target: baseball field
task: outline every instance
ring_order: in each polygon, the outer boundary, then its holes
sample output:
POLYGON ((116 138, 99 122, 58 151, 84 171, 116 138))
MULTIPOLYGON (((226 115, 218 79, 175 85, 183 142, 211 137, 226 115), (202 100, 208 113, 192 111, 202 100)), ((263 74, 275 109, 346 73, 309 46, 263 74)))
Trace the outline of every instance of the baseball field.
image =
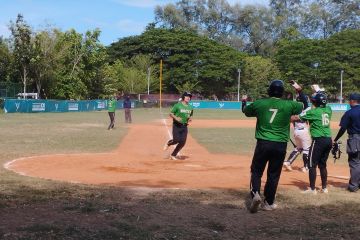
MULTIPOLYGON (((299 193, 308 186, 308 176, 300 171, 302 161, 300 157, 295 161, 293 172, 282 172, 277 198, 279 209, 275 211, 250 214, 246 209, 249 181, 249 169, 255 144, 254 133, 255 119, 245 118, 241 111, 221 110, 196 110, 185 148, 181 152, 182 161, 172 161, 168 159, 169 152, 164 152, 163 147, 171 130, 171 122, 167 117, 168 109, 163 109, 162 113, 157 109, 135 109, 133 113, 133 124, 124 124, 123 111, 117 111, 115 130, 107 131, 108 112, 23 114, 0 114, 0 130, 2 138, 0 145, 0 161, 3 166, 0 171, 0 239, 353 239, 358 237, 359 228, 356 221, 360 200, 358 193, 347 193, 346 188, 349 172, 345 154, 335 163, 330 155, 328 162, 329 180, 329 194, 305 195, 299 193)), ((337 134, 337 126, 342 113, 335 113, 332 120, 333 135, 337 134)), ((288 150, 293 148, 289 143, 288 150)), ((318 176, 317 185, 321 182, 318 176)))

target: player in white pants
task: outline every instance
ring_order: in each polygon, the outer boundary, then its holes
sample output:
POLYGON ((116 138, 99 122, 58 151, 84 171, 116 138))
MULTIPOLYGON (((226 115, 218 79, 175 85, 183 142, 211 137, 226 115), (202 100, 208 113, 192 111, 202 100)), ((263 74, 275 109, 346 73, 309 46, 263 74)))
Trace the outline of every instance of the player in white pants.
MULTIPOLYGON (((303 172, 308 172, 309 161, 308 157, 311 144, 311 137, 309 133, 308 123, 300 120, 293 123, 294 127, 294 134, 295 146, 294 150, 290 154, 287 160, 283 164, 286 169, 290 171, 292 170, 291 165, 295 160, 302 152, 303 156, 303 160, 304 166, 302 169, 303 172)), ((301 88, 296 82, 292 81, 293 87, 297 90, 298 94, 297 101, 303 102, 304 106, 304 112, 310 109, 306 95, 302 93, 301 88)))
POLYGON ((290 154, 287 160, 285 161, 284 162, 284 166, 287 170, 291 171, 292 169, 291 165, 295 160, 302 152, 303 155, 303 160, 304 166, 302 167, 302 171, 304 172, 308 172, 309 161, 308 157, 309 151, 311 144, 311 138, 309 133, 308 124, 305 122, 294 122, 294 138, 296 147, 294 149, 290 154))

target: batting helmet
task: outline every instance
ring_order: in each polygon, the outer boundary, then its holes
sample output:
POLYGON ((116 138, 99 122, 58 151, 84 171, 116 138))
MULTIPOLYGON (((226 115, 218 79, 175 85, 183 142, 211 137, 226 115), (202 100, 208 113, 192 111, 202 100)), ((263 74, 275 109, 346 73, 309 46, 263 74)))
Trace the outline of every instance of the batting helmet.
POLYGON ((316 94, 312 96, 311 100, 313 104, 317 107, 325 107, 327 103, 327 98, 326 94, 322 92, 320 92, 316 93, 316 94))
POLYGON ((184 100, 185 96, 187 96, 191 98, 192 98, 192 94, 189 92, 184 92, 181 97, 182 100, 184 100))
POLYGON ((282 80, 273 80, 270 84, 268 88, 268 95, 271 97, 275 97, 279 98, 283 96, 284 90, 284 84, 282 80))

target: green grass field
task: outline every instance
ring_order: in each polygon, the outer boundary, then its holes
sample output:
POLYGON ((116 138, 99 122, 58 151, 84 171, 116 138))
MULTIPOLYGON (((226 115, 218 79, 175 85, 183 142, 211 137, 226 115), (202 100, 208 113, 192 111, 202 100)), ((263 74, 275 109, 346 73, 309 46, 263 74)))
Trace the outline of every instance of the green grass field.
MULTIPOLYGON (((360 199, 358 193, 352 194, 339 187, 331 187, 329 195, 304 196, 295 190, 280 189, 277 198, 280 208, 273 212, 261 212, 254 215, 248 213, 244 206, 247 194, 247 190, 169 190, 157 191, 147 190, 147 195, 136 190, 124 188, 65 183, 22 176, 0 168, 0 239, 357 239, 359 230, 356 219, 360 208, 360 199)), ((44 154, 94 152, 109 151, 117 147, 122 138, 127 132, 127 125, 123 124, 123 112, 117 111, 116 129, 112 131, 106 130, 108 122, 107 112, 29 114, 0 114, 0 130, 2 138, 0 145, 0 164, 19 157, 44 154)), ((189 130, 196 140, 212 152, 252 155, 254 147, 254 129, 193 129, 189 130)), ((238 111, 197 110, 194 118, 205 119, 244 119, 243 114, 238 111)), ((145 123, 160 118, 159 109, 137 109, 133 111, 133 123, 145 123)), ((335 112, 334 119, 339 120, 342 115, 335 112)), ((339 164, 346 164, 345 155, 339 164)))

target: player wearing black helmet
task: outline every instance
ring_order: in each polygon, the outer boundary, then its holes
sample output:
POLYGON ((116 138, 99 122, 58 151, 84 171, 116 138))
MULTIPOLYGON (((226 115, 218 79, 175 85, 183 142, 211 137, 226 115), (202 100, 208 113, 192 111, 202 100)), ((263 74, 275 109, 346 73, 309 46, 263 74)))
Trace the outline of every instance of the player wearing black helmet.
POLYGON ((316 177, 316 167, 320 168, 320 173, 322 185, 320 192, 324 193, 328 193, 327 184, 327 161, 332 145, 330 123, 332 115, 332 111, 330 107, 326 106, 327 102, 327 95, 323 92, 320 91, 312 95, 311 100, 315 108, 308 111, 304 112, 298 116, 294 116, 293 120, 299 119, 304 121, 308 121, 310 125, 310 134, 312 138, 312 142, 309 153, 309 174, 310 188, 302 193, 307 193, 316 194, 317 192, 315 187, 316 177))
POLYGON ((172 131, 173 135, 173 139, 169 140, 164 146, 164 150, 166 150, 172 145, 176 145, 174 150, 169 157, 173 160, 179 160, 178 156, 177 156, 180 151, 185 145, 187 137, 188 129, 188 124, 191 120, 193 113, 193 108, 189 103, 192 97, 192 94, 188 92, 184 92, 181 97, 181 101, 177 103, 172 107, 171 111, 170 116, 173 120, 173 127, 172 131))
POLYGON ((250 207, 250 212, 254 213, 258 211, 258 208, 261 203, 260 191, 261 187, 261 178, 268 163, 267 174, 267 179, 264 190, 264 201, 262 206, 264 210, 272 210, 276 209, 275 198, 277 188, 281 173, 283 163, 286 153, 287 143, 289 139, 290 127, 290 119, 292 115, 299 114, 303 108, 303 104, 298 102, 281 99, 284 92, 284 83, 280 80, 273 80, 268 87, 268 92, 269 98, 260 99, 249 105, 244 107, 243 111, 247 117, 257 117, 255 136, 257 142, 251 165, 251 185, 250 187, 252 200, 250 207))

